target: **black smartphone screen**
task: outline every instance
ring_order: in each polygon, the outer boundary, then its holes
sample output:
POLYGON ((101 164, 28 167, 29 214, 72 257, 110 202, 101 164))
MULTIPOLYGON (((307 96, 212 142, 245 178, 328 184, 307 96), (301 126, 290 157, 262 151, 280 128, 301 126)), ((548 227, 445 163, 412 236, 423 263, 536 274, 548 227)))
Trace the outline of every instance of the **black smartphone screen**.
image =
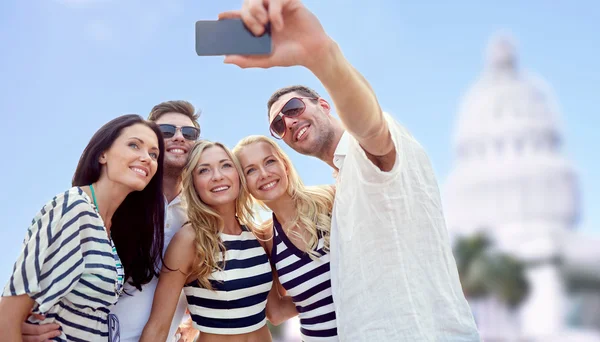
POLYGON ((227 20, 205 21, 196 21, 196 51, 199 56, 211 56, 235 54, 240 55, 267 55, 271 53, 271 37, 268 32, 259 37, 254 36, 245 26, 240 19, 225 19, 227 20))

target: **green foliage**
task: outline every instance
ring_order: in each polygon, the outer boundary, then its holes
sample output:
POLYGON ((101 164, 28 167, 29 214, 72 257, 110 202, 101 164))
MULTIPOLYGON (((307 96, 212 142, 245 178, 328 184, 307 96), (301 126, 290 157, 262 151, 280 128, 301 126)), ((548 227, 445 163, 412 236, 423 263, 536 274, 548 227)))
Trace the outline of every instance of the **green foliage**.
POLYGON ((491 251, 492 244, 489 238, 483 233, 479 233, 472 236, 458 239, 454 246, 454 253, 463 290, 466 296, 470 298, 481 298, 493 296, 501 300, 512 309, 516 308, 527 296, 529 292, 529 285, 526 278, 524 263, 507 254, 491 251))

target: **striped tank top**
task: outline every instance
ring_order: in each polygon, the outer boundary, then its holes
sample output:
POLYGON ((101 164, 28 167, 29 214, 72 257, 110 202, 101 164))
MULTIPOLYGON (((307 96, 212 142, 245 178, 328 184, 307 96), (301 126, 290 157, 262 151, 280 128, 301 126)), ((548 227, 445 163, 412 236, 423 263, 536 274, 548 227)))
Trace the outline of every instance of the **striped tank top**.
MULTIPOLYGON (((209 278, 213 290, 202 288, 196 280, 185 285, 183 289, 188 301, 188 306, 193 322, 193 326, 201 332, 216 334, 240 334, 249 333, 257 330, 266 324, 266 303, 268 294, 272 286, 272 269, 265 251, 251 231, 246 227, 242 225, 242 233, 238 235, 219 234, 226 249, 224 270, 214 272, 209 278)), ((217 260, 222 263, 222 255, 220 254, 217 260)))
POLYGON ((313 260, 308 255, 297 248, 288 238, 280 224, 273 214, 274 232, 272 255, 272 261, 275 265, 280 282, 287 292, 291 296, 299 314, 301 329, 302 341, 338 341, 335 311, 331 290, 330 255, 323 252, 324 238, 320 237, 316 251, 322 255, 318 260, 313 260))

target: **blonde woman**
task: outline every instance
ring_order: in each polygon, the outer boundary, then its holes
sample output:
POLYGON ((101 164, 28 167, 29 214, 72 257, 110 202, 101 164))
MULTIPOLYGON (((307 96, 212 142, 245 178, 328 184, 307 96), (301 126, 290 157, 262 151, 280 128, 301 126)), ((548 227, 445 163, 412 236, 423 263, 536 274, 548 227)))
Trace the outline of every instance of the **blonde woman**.
POLYGON ((272 341, 266 322, 266 305, 268 296, 272 288, 272 270, 264 248, 253 233, 251 203, 238 161, 224 145, 216 142, 200 141, 191 149, 183 175, 184 196, 187 203, 189 220, 174 237, 168 247, 154 298, 151 314, 142 334, 141 341, 166 341, 171 321, 182 288, 186 296, 194 327, 200 331, 199 342, 220 341, 272 341))
POLYGON ((306 187, 300 179, 289 158, 272 139, 262 136, 249 136, 239 142, 233 150, 242 167, 249 191, 253 198, 273 212, 273 219, 264 226, 271 232, 263 234, 273 236, 266 243, 266 247, 277 273, 276 284, 281 284, 279 296, 290 296, 299 314, 303 341, 338 341, 335 311, 332 297, 329 258, 329 238, 334 192, 333 186, 306 187))

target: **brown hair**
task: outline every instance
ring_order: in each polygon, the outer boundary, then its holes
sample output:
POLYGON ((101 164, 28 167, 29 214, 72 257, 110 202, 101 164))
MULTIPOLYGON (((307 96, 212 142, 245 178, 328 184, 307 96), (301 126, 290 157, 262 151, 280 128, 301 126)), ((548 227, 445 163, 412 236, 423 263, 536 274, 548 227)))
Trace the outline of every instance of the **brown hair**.
POLYGON ((282 88, 281 88, 274 92, 269 99, 267 105, 267 111, 268 109, 267 115, 269 115, 270 110, 272 106, 280 97, 284 95, 292 92, 296 92, 301 95, 307 97, 320 98, 320 95, 314 90, 308 87, 301 85, 294 85, 282 88))
POLYGON ((164 201, 163 188, 164 152, 165 148, 160 129, 155 123, 147 121, 137 114, 130 114, 118 117, 105 124, 93 135, 81 156, 72 180, 72 186, 87 186, 97 181, 101 177, 103 166, 99 163, 99 159, 103 152, 109 149, 125 128, 138 124, 142 124, 152 129, 158 140, 159 152, 156 172, 143 190, 130 192, 114 213, 110 232, 124 269, 124 279, 130 284, 141 291, 143 285, 148 283, 157 275, 156 266, 158 262, 163 260, 162 256, 164 233, 164 201))
POLYGON ((169 113, 176 113, 184 115, 191 119, 195 127, 200 128, 198 121, 200 114, 199 112, 196 112, 195 108, 190 102, 181 100, 174 100, 172 101, 168 101, 162 102, 154 106, 150 112, 148 120, 153 122, 159 119, 163 115, 169 113))

